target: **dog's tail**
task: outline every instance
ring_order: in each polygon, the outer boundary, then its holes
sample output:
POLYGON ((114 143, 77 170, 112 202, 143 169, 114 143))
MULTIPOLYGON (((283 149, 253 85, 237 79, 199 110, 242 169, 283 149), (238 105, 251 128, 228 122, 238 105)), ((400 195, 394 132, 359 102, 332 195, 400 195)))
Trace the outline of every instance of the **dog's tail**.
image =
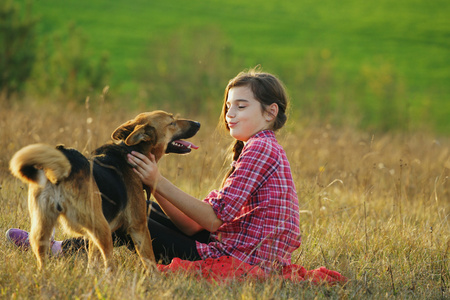
POLYGON ((71 165, 69 161, 62 152, 51 146, 44 144, 32 144, 21 149, 14 155, 10 162, 10 169, 13 175, 25 182, 30 183, 38 184, 43 187, 46 184, 47 180, 54 184, 59 182, 69 176, 71 169, 71 165))

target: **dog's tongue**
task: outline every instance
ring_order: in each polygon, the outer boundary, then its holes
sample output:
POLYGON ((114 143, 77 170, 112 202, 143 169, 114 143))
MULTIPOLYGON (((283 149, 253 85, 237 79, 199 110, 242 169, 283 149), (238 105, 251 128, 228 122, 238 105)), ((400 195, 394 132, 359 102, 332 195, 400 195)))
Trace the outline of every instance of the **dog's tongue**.
POLYGON ((194 144, 187 141, 181 140, 177 140, 173 142, 183 145, 187 148, 192 149, 198 149, 199 147, 195 145, 194 144))

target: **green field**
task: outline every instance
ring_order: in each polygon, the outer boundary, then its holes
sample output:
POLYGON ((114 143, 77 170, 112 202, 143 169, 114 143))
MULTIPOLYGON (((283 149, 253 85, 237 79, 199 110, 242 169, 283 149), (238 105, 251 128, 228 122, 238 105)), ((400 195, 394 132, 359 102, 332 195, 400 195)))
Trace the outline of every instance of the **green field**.
MULTIPOLYGON (((341 1, 264 1, 244 2, 232 0, 225 3, 221 1, 168 1, 164 2, 132 1, 70 1, 42 0, 34 3, 35 14, 40 16, 39 35, 67 30, 68 24, 75 24, 88 39, 87 49, 93 58, 108 53, 111 70, 110 84, 114 92, 142 101, 142 89, 159 99, 183 97, 190 101, 199 99, 184 89, 180 95, 167 92, 160 86, 183 84, 178 77, 168 79, 168 73, 182 74, 181 78, 206 76, 215 77, 214 72, 220 73, 209 88, 213 90, 205 99, 220 97, 226 81, 242 69, 261 64, 263 69, 278 74, 285 82, 297 107, 308 115, 314 115, 341 122, 351 115, 362 116, 352 122, 368 127, 382 123, 379 127, 387 129, 398 126, 404 129, 432 128, 444 133, 449 132, 450 94, 450 2, 441 0, 429 1, 388 1, 366 2, 353 0, 341 1), (212 70, 201 72, 194 70, 208 67, 212 70), (154 82, 155 87, 148 87, 148 81, 154 82)), ((188 81, 192 86, 203 81, 188 81)))

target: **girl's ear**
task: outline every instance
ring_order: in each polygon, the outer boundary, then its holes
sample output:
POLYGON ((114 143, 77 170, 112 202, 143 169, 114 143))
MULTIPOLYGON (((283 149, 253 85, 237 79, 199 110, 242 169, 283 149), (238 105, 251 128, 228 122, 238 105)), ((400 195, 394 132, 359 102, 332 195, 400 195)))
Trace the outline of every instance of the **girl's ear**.
POLYGON ((272 103, 272 104, 268 106, 266 112, 265 117, 266 121, 270 122, 274 120, 277 117, 279 109, 278 105, 276 103, 272 103))

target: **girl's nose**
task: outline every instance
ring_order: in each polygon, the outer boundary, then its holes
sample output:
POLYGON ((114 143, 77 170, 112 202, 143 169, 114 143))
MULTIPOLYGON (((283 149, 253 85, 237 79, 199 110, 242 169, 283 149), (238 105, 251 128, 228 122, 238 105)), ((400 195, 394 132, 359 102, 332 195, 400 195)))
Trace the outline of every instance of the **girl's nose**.
POLYGON ((235 117, 235 113, 233 109, 231 107, 227 110, 226 117, 231 118, 235 117))

